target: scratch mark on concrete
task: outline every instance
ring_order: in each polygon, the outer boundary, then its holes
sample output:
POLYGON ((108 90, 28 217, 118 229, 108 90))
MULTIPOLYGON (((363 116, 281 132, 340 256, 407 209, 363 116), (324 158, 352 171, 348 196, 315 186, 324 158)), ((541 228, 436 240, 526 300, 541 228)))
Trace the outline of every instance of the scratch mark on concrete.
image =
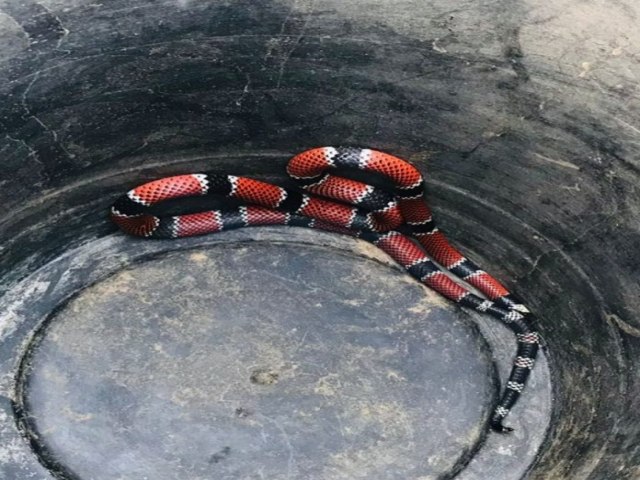
POLYGON ((620 318, 617 314, 605 314, 607 321, 613 325, 629 335, 640 338, 640 329, 636 328, 620 318))
POLYGON ((250 91, 251 81, 250 75, 247 73, 245 73, 246 78, 246 82, 241 94, 235 102, 235 104, 239 107, 241 106, 246 96, 250 91))
POLYGON ((572 186, 561 186, 560 188, 564 190, 579 192, 581 191, 580 185, 577 183, 576 183, 572 186))
MULTIPOLYGON (((310 4, 303 24, 298 33, 293 40, 293 45, 282 55, 279 67, 278 75, 276 83, 276 89, 279 89, 288 63, 292 55, 302 41, 304 37, 315 8, 315 0, 312 0, 310 4)), ((280 31, 280 36, 284 35, 285 28, 291 17, 296 6, 296 2, 282 24, 280 31)), ((273 52, 273 47, 268 53, 266 59, 273 52)))
POLYGON ((290 437, 286 431, 281 425, 278 421, 269 417, 264 415, 259 415, 263 418, 274 425, 282 434, 288 452, 287 473, 287 479, 291 479, 295 465, 295 452, 291 443, 290 437))
POLYGON ((447 53, 447 50, 444 48, 438 45, 438 43, 440 39, 439 38, 435 38, 432 43, 432 49, 437 52, 440 53, 447 53))
POLYGON ((613 116, 614 121, 615 120, 623 126, 630 130, 638 134, 640 134, 640 129, 624 121, 617 117, 613 116))
POLYGON ((535 152, 534 151, 533 155, 538 158, 544 161, 563 167, 575 170, 580 170, 580 167, 574 164, 564 160, 554 159, 535 152))

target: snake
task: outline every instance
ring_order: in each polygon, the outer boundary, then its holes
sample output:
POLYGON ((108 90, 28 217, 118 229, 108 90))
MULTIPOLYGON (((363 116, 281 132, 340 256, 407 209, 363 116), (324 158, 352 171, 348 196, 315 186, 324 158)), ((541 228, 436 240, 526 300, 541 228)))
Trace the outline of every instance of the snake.
POLYGON ((420 170, 410 163, 396 156, 378 150, 352 147, 318 147, 297 154, 287 163, 286 172, 294 183, 294 187, 285 187, 246 177, 217 172, 184 174, 157 179, 138 186, 117 198, 110 209, 110 218, 121 230, 130 235, 151 239, 175 239, 252 226, 281 225, 319 229, 368 241, 386 253, 418 281, 461 306, 491 316, 504 324, 515 334, 517 349, 509 376, 488 419, 489 428, 503 434, 514 430, 503 422, 522 394, 533 369, 540 344, 540 335, 533 326, 535 322, 531 311, 497 279, 486 272, 452 245, 434 221, 431 209, 425 199, 425 180, 420 170), (223 201, 222 208, 176 215, 156 213, 158 204, 170 200, 196 196, 214 196, 223 201))

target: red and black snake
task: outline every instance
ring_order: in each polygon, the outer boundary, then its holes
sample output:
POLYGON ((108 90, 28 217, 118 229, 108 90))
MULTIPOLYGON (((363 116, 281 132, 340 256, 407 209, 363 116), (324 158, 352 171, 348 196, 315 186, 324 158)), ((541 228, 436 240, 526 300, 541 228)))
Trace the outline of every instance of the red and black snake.
POLYGON ((286 225, 316 228, 349 235, 369 241, 387 253, 415 278, 458 304, 493 316, 508 326, 517 336, 517 354, 503 393, 490 418, 490 426, 499 433, 513 430, 503 425, 503 421, 523 391, 536 358, 539 346, 539 336, 531 324, 532 316, 528 309, 511 295, 505 287, 454 248, 434 223, 431 211, 424 198, 425 185, 422 175, 414 166, 394 156, 370 149, 322 147, 306 151, 293 157, 288 164, 287 172, 303 189, 285 188, 253 179, 217 173, 188 174, 159 179, 134 188, 116 200, 110 211, 111 218, 125 233, 146 238, 177 238, 261 225, 286 225), (165 200, 201 195, 214 195, 241 201, 243 206, 172 216, 159 216, 152 213, 149 207, 165 200), (376 175, 389 184, 389 188, 375 187, 357 180, 333 175, 339 170, 348 171, 360 170, 376 175), (472 287, 481 294, 473 293, 472 287))

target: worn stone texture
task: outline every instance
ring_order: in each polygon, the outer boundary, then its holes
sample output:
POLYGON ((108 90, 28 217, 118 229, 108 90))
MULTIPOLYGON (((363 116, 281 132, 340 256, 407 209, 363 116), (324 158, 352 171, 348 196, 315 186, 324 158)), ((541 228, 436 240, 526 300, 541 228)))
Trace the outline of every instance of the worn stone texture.
POLYGON ((111 232, 102 214, 116 194, 126 187, 159 175, 207 168, 278 179, 289 154, 322 144, 350 144, 381 148, 410 158, 426 172, 430 200, 444 229, 471 256, 507 282, 536 309, 548 347, 555 379, 554 424, 530 479, 633 479, 640 476, 638 341, 640 206, 638 187, 640 168, 637 79, 640 73, 636 2, 566 0, 550 4, 536 0, 502 1, 255 1, 163 2, 0 1, 0 201, 0 266, 2 291, 68 249, 111 232))

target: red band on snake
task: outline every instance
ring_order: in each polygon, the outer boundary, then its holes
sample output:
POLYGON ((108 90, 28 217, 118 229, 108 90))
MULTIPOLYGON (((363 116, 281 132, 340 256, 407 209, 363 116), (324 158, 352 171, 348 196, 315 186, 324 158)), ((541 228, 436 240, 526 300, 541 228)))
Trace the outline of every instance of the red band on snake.
POLYGON ((300 189, 285 188, 253 179, 217 173, 188 174, 159 179, 134 188, 118 199, 111 208, 111 218, 125 233, 146 238, 175 238, 212 233, 237 228, 265 225, 283 225, 309 227, 358 237, 373 243, 388 254, 418 280, 458 304, 490 315, 504 323, 516 334, 517 352, 508 381, 489 421, 490 427, 499 432, 512 431, 502 424, 524 389, 536 358, 539 346, 539 337, 531 325, 532 315, 524 305, 513 297, 501 283, 455 249, 435 224, 431 211, 424 198, 425 183, 420 171, 408 162, 389 154, 375 150, 344 147, 322 147, 303 152, 292 158, 287 167, 287 174, 300 185, 300 189), (151 213, 151 207, 166 200, 203 195, 214 195, 242 202, 243 206, 182 215, 160 216, 151 213), (378 176, 388 186, 381 188, 337 175, 341 172, 355 170, 378 176), (470 286, 481 293, 477 295, 470 286))

